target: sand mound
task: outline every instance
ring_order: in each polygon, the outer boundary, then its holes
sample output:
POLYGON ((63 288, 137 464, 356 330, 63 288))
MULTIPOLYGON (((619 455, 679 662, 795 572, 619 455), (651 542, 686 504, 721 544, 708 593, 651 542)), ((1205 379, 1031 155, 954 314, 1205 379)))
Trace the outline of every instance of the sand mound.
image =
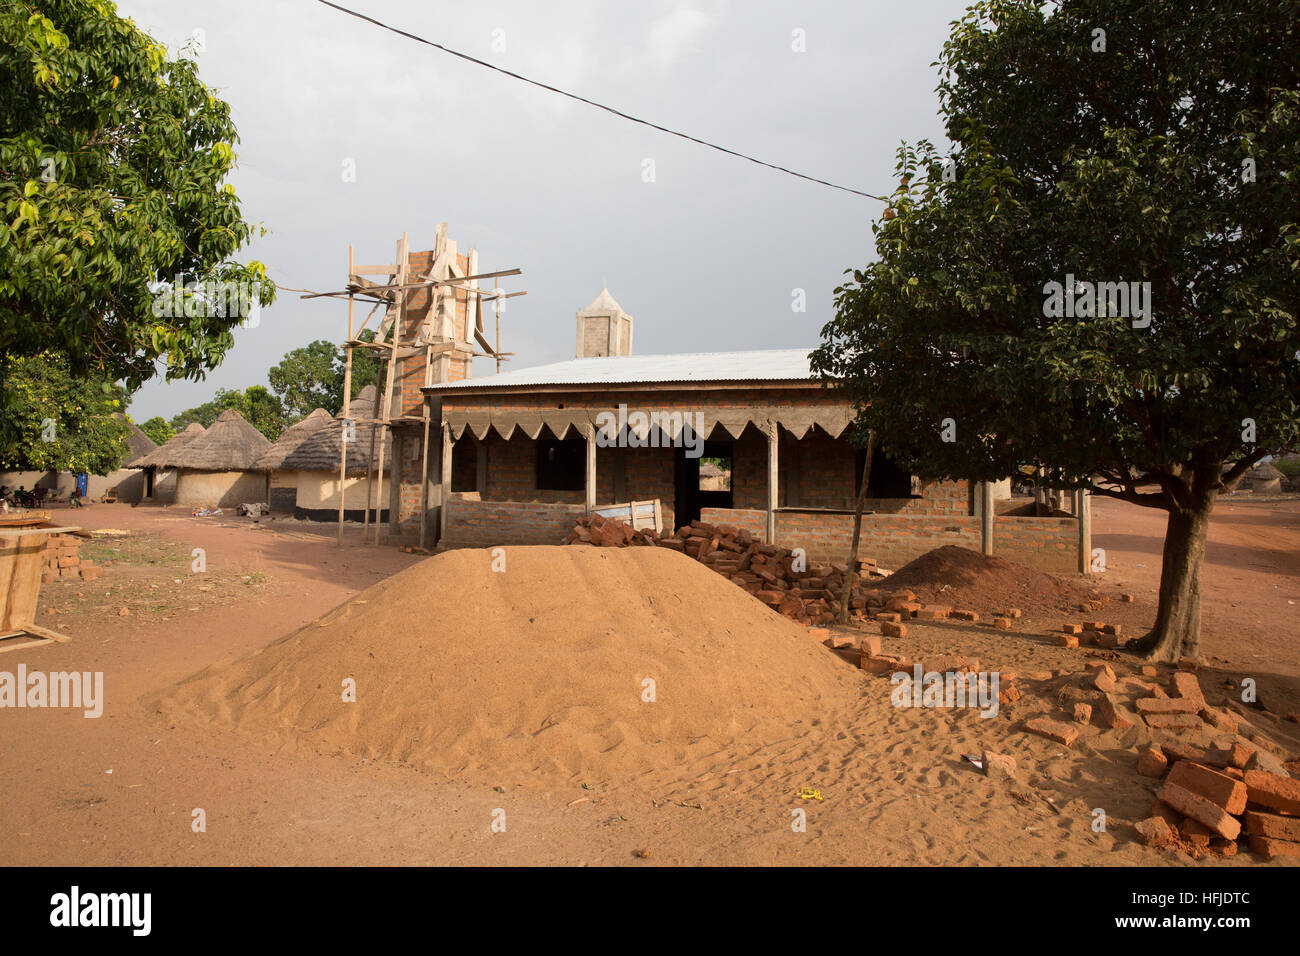
POLYGON ((922 602, 946 604, 987 613, 1000 613, 1009 607, 1038 610, 1073 611, 1078 603, 1096 596, 1095 590, 998 557, 955 546, 945 546, 924 554, 881 581, 879 587, 884 593, 909 587, 922 602))
POLYGON ((685 555, 662 549, 594 549, 557 547, 506 548, 506 571, 494 572, 488 550, 458 550, 435 556, 376 585, 311 624, 246 658, 202 671, 166 692, 155 705, 172 719, 226 727, 280 749, 301 747, 399 762, 446 775, 481 772, 502 783, 532 784, 624 778, 683 763, 737 743, 758 747, 787 737, 852 705, 861 693, 856 673, 798 627, 685 555), (343 702, 342 682, 349 677, 356 682, 356 703, 343 702), (652 679, 655 701, 642 700, 652 679))

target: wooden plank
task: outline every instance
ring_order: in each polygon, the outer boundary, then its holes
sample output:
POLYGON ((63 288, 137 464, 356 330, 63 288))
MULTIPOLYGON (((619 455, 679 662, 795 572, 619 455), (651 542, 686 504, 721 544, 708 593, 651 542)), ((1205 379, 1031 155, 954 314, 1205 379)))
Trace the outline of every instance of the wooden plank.
POLYGON ((27 633, 37 637, 43 638, 56 643, 66 643, 71 641, 70 637, 33 623, 24 624, 24 629, 27 633))
POLYGON ((11 641, 8 637, 0 638, 0 653, 18 650, 26 648, 41 646, 49 644, 54 642, 44 638, 19 641, 11 641))
POLYGON ((768 422, 768 454, 766 536, 766 544, 776 544, 776 512, 778 504, 778 445, 779 425, 775 422, 768 422))

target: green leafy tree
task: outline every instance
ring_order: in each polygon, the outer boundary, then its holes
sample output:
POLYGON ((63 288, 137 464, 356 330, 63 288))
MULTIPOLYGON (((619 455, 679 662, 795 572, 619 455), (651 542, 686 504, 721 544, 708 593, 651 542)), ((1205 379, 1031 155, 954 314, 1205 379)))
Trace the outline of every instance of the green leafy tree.
POLYGON ((218 389, 212 400, 179 413, 170 420, 170 426, 174 432, 183 431, 190 423, 197 422, 207 429, 225 410, 232 409, 236 411, 270 440, 275 441, 289 423, 279 399, 264 386, 256 385, 241 391, 237 389, 218 389))
POLYGON ((0 448, 0 467, 17 470, 66 471, 105 475, 119 468, 129 455, 129 426, 121 414, 126 398, 125 390, 106 382, 90 381, 72 373, 65 357, 50 354, 12 360, 9 379, 11 398, 7 411, 10 424, 0 448))
POLYGON ((173 438, 176 433, 162 416, 154 416, 138 426, 143 433, 158 445, 162 445, 173 438))
MULTIPOLYGON (((345 368, 345 352, 343 348, 326 340, 318 340, 291 351, 269 373, 270 387, 280 399, 287 415, 296 420, 306 416, 319 407, 335 415, 341 411, 345 368)), ((353 352, 352 397, 363 387, 374 384, 380 363, 373 350, 355 348, 353 352)), ((358 337, 363 341, 374 341, 374 331, 368 328, 358 337)))
MULTIPOLYGON (((275 291, 261 263, 240 264, 232 258, 252 239, 253 227, 243 219, 235 190, 225 180, 235 161, 236 132, 228 106, 200 81, 193 59, 174 57, 104 0, 17 0, 0 5, 0 403, 7 401, 6 371, 15 359, 54 351, 66 357, 73 374, 124 383, 130 392, 163 368, 168 379, 197 379, 220 362, 234 341, 232 331, 256 303, 271 304, 275 291)), ((0 405, 0 433, 14 419, 0 405)))
POLYGON ((340 384, 336 366, 339 350, 338 346, 325 340, 317 340, 304 347, 290 351, 268 374, 270 386, 282 403, 287 414, 298 420, 320 407, 333 414, 337 413, 341 395, 340 384))
POLYGON ((1300 57, 1300 0, 1262 0, 1239 8, 1210 0, 1066 0, 1048 5, 992 0, 975 5, 954 28, 941 56, 940 107, 953 148, 947 157, 925 142, 899 150, 900 186, 876 231, 877 258, 836 291, 837 313, 813 359, 816 369, 841 379, 858 405, 857 435, 876 429, 889 453, 928 477, 995 480, 1031 463, 1046 486, 1081 489, 1168 512, 1159 604, 1155 626, 1136 646, 1154 659, 1199 654, 1200 576, 1210 515, 1218 496, 1235 488, 1253 463, 1300 440, 1300 231, 1300 57))

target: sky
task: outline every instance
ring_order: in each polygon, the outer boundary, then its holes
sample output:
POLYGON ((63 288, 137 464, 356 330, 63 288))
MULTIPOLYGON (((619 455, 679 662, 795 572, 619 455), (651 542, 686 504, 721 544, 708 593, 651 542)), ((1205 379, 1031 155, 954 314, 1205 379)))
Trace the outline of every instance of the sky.
MULTIPOLYGON (((200 30, 199 76, 230 104, 240 137, 233 176, 246 219, 267 229, 239 258, 260 260, 281 286, 327 291, 345 287, 349 244, 359 264, 394 262, 396 243, 407 232, 412 250, 432 249, 436 224, 445 220, 460 252, 478 248, 480 272, 520 268, 502 287, 529 294, 508 300, 502 320, 502 347, 517 368, 573 358, 576 313, 598 295, 603 283, 633 320, 637 354, 817 346, 844 272, 874 258, 871 226, 884 204, 776 172, 616 117, 366 24, 312 0, 119 0, 119 12, 175 52, 200 30), (801 289, 806 311, 794 310, 801 289)), ((882 195, 895 189, 895 153, 901 141, 946 143, 937 112, 935 59, 967 0, 809 2, 507 2, 443 3, 426 0, 342 0, 342 5, 491 63, 657 123, 823 180, 882 195)), ((317 339, 346 338, 346 303, 283 292, 254 328, 240 329, 224 363, 200 382, 148 382, 128 408, 136 422, 209 401, 216 389, 261 384, 287 351, 317 339)), ((477 359, 475 375, 494 372, 492 360, 477 359)))

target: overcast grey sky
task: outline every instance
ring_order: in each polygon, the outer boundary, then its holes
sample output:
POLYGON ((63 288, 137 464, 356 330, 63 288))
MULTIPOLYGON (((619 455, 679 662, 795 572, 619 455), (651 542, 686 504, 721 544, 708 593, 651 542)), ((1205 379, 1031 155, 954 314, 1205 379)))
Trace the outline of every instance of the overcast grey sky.
MULTIPOLYGON (((447 221, 461 251, 478 248, 481 271, 522 268, 505 286, 530 293, 510 301, 503 322, 503 349, 516 353, 515 368, 572 358, 575 312, 598 295, 603 280, 634 321, 637 354, 816 346, 843 271, 872 257, 871 224, 882 204, 753 165, 626 121, 394 35, 309 0, 119 0, 119 11, 175 52, 197 28, 205 34, 199 74, 230 103, 241 139, 234 177, 246 217, 270 230, 244 253, 263 262, 281 285, 326 290, 344 286, 349 243, 361 263, 393 262, 395 242, 407 231, 413 250, 432 248, 436 222, 447 221), (792 292, 806 289, 807 312, 792 312, 792 292), (355 161, 356 182, 344 182, 344 160, 355 161), (643 182, 644 160, 654 160, 655 182, 643 182)), ((901 139, 942 141, 932 65, 966 0, 868 0, 790 4, 771 2, 417 2, 413 0, 344 0, 344 5, 445 45, 640 117, 826 180, 877 193, 893 190, 894 153, 901 139), (806 52, 793 50, 795 30, 803 30, 806 52)), ((320 337, 340 342, 346 331, 346 304, 283 293, 256 328, 239 330, 227 360, 203 382, 148 383, 129 407, 137 422, 207 401, 217 388, 266 384, 266 372, 286 351, 320 337)), ((475 374, 490 374, 494 363, 479 358, 475 374)))

